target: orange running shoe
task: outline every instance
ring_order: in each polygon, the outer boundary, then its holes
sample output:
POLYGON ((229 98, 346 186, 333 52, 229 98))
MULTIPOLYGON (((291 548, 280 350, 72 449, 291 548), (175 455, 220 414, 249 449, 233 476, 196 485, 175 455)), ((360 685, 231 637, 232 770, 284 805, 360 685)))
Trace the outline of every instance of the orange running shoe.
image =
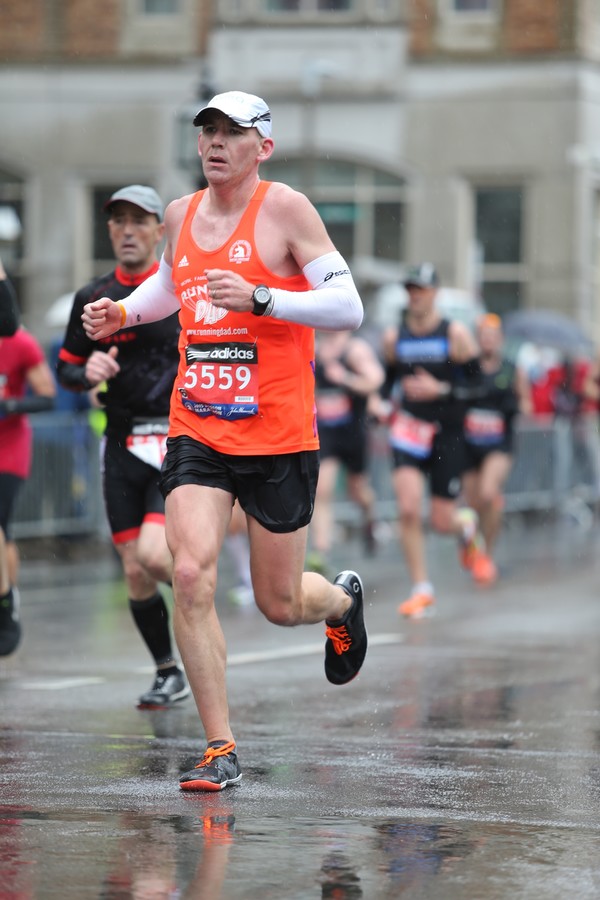
POLYGON ((429 593, 417 592, 410 596, 407 600, 400 604, 397 611, 402 615, 413 618, 421 618, 430 614, 434 611, 430 608, 435 604, 435 597, 429 593))
POLYGON ((485 586, 493 585, 498 577, 498 570, 492 558, 487 553, 478 552, 475 557, 472 565, 471 572, 474 580, 479 584, 485 586))
POLYGON ((460 536, 458 549, 459 555, 459 560, 462 567, 467 570, 471 570, 475 562, 476 557, 483 551, 484 545, 483 538, 479 529, 479 523, 477 514, 473 509, 467 508, 463 508, 458 511, 458 516, 462 529, 462 535, 460 536))

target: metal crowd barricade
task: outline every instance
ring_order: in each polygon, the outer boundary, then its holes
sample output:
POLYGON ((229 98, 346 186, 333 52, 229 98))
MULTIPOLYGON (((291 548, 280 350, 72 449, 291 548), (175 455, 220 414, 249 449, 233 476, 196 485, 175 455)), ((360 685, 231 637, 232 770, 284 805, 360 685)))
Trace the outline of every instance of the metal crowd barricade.
MULTIPOLYGON (((78 535, 102 535, 107 532, 101 492, 99 457, 99 439, 89 425, 87 413, 53 412, 30 416, 34 437, 32 474, 19 494, 12 527, 15 539, 78 535)), ((579 521, 586 521, 590 510, 600 499, 600 443, 597 415, 585 414, 573 420, 543 416, 517 420, 514 463, 505 489, 506 511, 512 513, 543 511, 569 514, 579 521)), ((391 478, 391 469, 386 427, 374 424, 370 434, 370 475, 377 499, 377 516, 380 521, 393 521, 397 514, 391 478)), ((336 520, 341 524, 351 526, 359 524, 359 511, 345 494, 345 480, 341 477, 336 502, 336 520)))
POLYGON ((506 510, 515 512, 539 510, 570 513, 577 518, 585 514, 585 509, 594 506, 599 500, 600 464, 598 418, 595 413, 585 413, 573 418, 542 416, 519 420, 516 429, 514 463, 506 487, 506 510))
POLYGON ((30 418, 34 437, 32 470, 29 478, 19 493, 11 531, 16 539, 99 534, 106 528, 101 494, 99 460, 99 439, 90 427, 87 412, 55 412, 34 414, 30 418))
MULTIPOLYGON (((511 513, 544 512, 560 514, 565 512, 581 521, 588 521, 589 511, 600 499, 600 443, 597 414, 584 414, 574 419, 549 416, 535 416, 518 419, 516 423, 514 463, 505 488, 506 512, 511 513)), ((395 520, 397 513, 392 484, 390 458, 386 427, 373 424, 370 434, 370 470, 371 482, 377 498, 377 517, 379 521, 395 520)), ((336 503, 336 520, 351 527, 360 523, 359 511, 347 497, 345 490, 345 479, 342 475, 339 482, 336 503)))

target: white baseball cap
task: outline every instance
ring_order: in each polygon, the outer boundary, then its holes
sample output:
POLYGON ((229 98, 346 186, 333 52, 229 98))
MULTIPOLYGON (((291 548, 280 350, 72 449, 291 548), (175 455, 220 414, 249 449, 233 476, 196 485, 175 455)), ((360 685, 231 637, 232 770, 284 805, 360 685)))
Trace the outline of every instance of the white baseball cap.
POLYGON ((157 216, 159 222, 162 222, 164 211, 162 202, 158 194, 153 188, 144 185, 134 184, 122 188, 113 193, 104 205, 104 210, 109 211, 112 205, 119 201, 128 202, 140 208, 146 212, 157 216))
POLYGON ((219 111, 234 121, 237 125, 247 128, 255 127, 263 137, 270 137, 272 133, 271 112, 263 99, 255 95, 237 91, 231 91, 215 95, 208 104, 197 113, 193 121, 194 126, 200 126, 204 124, 208 113, 213 110, 219 111))

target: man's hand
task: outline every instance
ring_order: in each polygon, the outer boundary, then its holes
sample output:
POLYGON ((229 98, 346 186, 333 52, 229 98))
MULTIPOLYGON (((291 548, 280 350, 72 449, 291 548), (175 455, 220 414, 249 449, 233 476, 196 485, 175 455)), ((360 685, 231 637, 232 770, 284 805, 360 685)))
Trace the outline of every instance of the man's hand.
POLYGON ((118 352, 118 347, 112 346, 107 352, 95 351, 91 354, 86 363, 85 372, 85 376, 89 383, 95 386, 115 376, 120 371, 120 367, 116 359, 118 352))
POLYGON ((102 297, 95 301, 84 306, 84 310, 82 316, 82 323, 88 337, 93 340, 98 340, 109 336, 119 330, 121 326, 121 308, 118 304, 107 297, 102 297))
POLYGON ((332 360, 324 364, 324 372, 327 380, 334 384, 341 386, 348 386, 348 381, 352 374, 347 367, 342 364, 339 360, 332 360))
POLYGON ((416 367, 414 375, 404 377, 401 382, 404 395, 410 400, 414 402, 426 402, 439 399, 441 395, 441 382, 424 369, 420 367, 416 367))
POLYGON ((247 312, 253 310, 253 302, 252 297, 255 285, 247 281, 239 274, 229 270, 211 269, 205 271, 207 282, 209 298, 214 306, 239 312, 247 312))

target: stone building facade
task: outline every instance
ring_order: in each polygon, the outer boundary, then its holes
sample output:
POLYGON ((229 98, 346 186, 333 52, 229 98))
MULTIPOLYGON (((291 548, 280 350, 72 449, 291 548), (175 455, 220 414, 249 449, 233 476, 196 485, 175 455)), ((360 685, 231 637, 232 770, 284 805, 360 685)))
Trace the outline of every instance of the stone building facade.
POLYGON ((600 77, 600 12, 594 0, 214 0, 109 0, 101 5, 88 0, 5 0, 0 9, 0 205, 14 207, 23 225, 19 239, 0 244, 17 281, 27 324, 44 338, 44 312, 56 297, 110 266, 100 205, 111 189, 133 181, 153 184, 167 201, 196 187, 200 177, 191 117, 204 95, 237 87, 265 96, 273 109, 276 152, 263 175, 285 180, 310 193, 337 244, 350 261, 368 305, 377 285, 399 278, 404 264, 433 259, 446 283, 480 293, 488 307, 503 313, 516 307, 543 307, 566 311, 598 339, 600 335, 600 77))

